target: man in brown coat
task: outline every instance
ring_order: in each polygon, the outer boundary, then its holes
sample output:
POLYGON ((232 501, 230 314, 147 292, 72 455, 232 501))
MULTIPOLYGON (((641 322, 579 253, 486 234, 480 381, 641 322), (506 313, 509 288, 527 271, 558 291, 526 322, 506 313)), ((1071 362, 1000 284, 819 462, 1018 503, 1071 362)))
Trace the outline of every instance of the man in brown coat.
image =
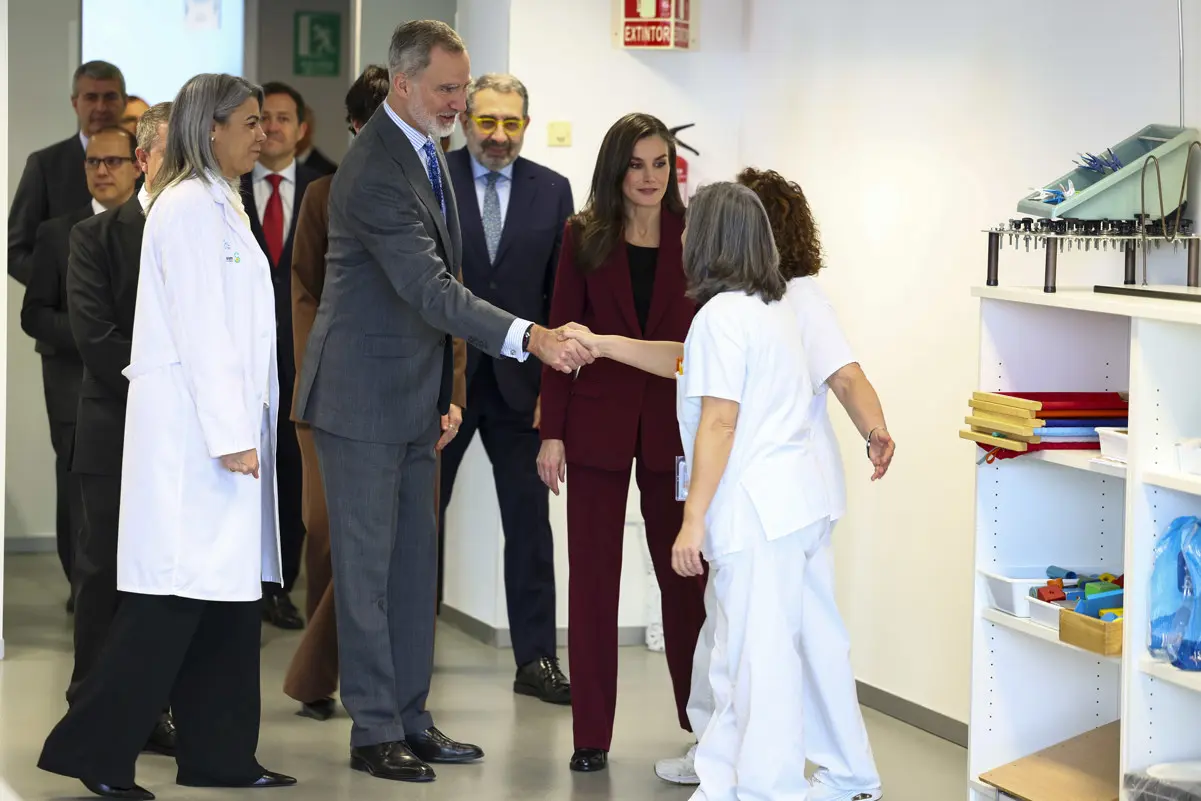
MULTIPOLYGON (((294 416, 303 462, 302 512, 308 539, 305 561, 307 580, 306 614, 309 623, 289 668, 284 685, 285 693, 303 704, 299 714, 324 721, 333 715, 335 707, 332 697, 338 685, 338 653, 328 516, 315 444, 310 427, 294 416)), ((295 358, 298 374, 304 359, 308 337, 316 315, 324 284, 328 238, 328 205, 332 175, 310 182, 301 205, 294 239, 292 295, 295 358)), ((354 134, 370 119, 389 92, 388 72, 384 67, 373 65, 366 68, 346 95, 347 118, 354 134)), ((453 386, 450 412, 442 421, 443 435, 436 450, 440 451, 457 433, 466 396, 466 345, 462 340, 453 339, 453 386)), ((433 486, 431 498, 437 515, 439 487, 433 486)))

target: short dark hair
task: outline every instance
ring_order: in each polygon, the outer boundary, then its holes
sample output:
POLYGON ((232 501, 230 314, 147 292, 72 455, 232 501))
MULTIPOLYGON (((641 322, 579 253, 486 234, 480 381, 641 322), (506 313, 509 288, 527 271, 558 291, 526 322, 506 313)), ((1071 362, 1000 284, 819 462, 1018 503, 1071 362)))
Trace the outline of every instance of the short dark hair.
POLYGON ((120 69, 109 62, 98 60, 94 60, 82 64, 76 69, 73 76, 72 93, 73 98, 78 96, 78 85, 81 78, 86 77, 94 80, 119 81, 121 96, 127 99, 126 85, 124 77, 120 69))
POLYGON ((389 80, 400 74, 416 77, 429 66, 431 50, 435 47, 440 47, 450 53, 458 54, 466 51, 465 44, 457 32, 450 26, 443 22, 435 20, 418 20, 404 23, 397 27, 391 39, 388 58, 389 80))
POLYGON ((136 153, 137 141, 135 136, 126 129, 119 126, 114 125, 105 127, 89 136, 89 141, 95 137, 107 134, 115 134, 123 136, 128 140, 130 148, 130 157, 136 159, 136 153))
POLYGON ((349 124, 363 126, 386 99, 390 86, 388 72, 384 66, 372 64, 366 67, 347 92, 345 102, 347 112, 346 119, 349 124))
POLYGON ((290 96, 294 100, 297 110, 297 122, 302 124, 305 120, 305 112, 306 106, 302 95, 294 88, 283 82, 274 81, 265 83, 262 86, 263 98, 273 95, 285 94, 290 96))

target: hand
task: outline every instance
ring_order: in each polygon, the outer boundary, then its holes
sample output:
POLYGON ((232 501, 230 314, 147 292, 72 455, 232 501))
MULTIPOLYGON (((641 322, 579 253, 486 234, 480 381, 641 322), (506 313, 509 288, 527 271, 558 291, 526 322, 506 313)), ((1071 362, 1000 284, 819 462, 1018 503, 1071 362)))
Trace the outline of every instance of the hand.
POLYGON ((541 415, 541 396, 539 395, 536 400, 536 403, 534 411, 532 427, 536 430, 540 429, 541 415))
POLYGON ((591 364, 597 356, 578 342, 559 338, 559 330, 551 331, 535 324, 532 329, 528 347, 528 352, 550 367, 561 372, 570 373, 587 364, 591 364))
POLYGON ((223 467, 231 472, 246 475, 251 475, 255 478, 259 479, 259 463, 256 449, 251 449, 240 453, 228 454, 220 457, 220 461, 223 467))
POLYGON ((454 404, 450 404, 448 414, 441 416, 441 429, 443 433, 441 437, 435 445, 436 451, 442 451, 457 435, 462 423, 462 410, 454 404))
POLYGON ((869 436, 869 457, 874 467, 873 474, 871 480, 875 481, 883 477, 888 470, 895 451, 895 444, 885 427, 880 427, 873 430, 869 436))
POLYGON ((568 340, 577 342, 588 350, 596 359, 603 356, 601 345, 604 336, 595 334, 586 327, 575 323, 568 323, 557 330, 558 338, 562 341, 568 340))
POLYGON ((557 496, 560 482, 565 482, 566 469, 565 462, 565 449, 563 440, 543 440, 537 459, 537 468, 539 477, 548 488, 557 496))
POLYGON ((701 547, 704 537, 703 523, 692 523, 686 519, 683 524, 672 549, 672 568, 679 575, 683 577, 690 577, 703 575, 704 569, 701 554, 701 547))

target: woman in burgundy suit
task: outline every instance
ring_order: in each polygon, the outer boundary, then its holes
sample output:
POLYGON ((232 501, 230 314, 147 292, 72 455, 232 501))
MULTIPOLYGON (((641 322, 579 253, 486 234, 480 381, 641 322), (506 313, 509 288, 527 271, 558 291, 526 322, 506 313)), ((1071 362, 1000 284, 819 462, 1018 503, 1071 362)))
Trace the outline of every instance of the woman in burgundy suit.
MULTIPOLYGON (((671 548, 681 525, 683 504, 675 500, 675 462, 683 453, 675 417, 675 383, 609 360, 598 360, 572 375, 544 370, 541 400, 541 448, 537 464, 542 480, 556 493, 569 472, 571 489, 568 494, 569 608, 569 647, 575 751, 569 766, 579 772, 606 768, 616 706, 618 601, 627 495, 634 461, 648 543, 661 591, 667 657, 680 724, 688 731, 687 706, 693 653, 704 618, 704 577, 682 578, 671 569, 671 548)), ((613 125, 602 143, 586 208, 567 222, 548 322, 554 327, 574 320, 597 332, 653 340, 683 341, 697 308, 685 295, 681 239, 684 209, 676 177, 674 140, 661 121, 647 114, 630 114, 613 125)))

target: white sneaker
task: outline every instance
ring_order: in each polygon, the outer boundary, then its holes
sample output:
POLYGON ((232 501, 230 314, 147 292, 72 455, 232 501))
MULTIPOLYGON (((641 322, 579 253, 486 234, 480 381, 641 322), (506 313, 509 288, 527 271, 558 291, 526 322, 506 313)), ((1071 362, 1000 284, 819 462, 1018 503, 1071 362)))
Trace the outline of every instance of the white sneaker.
POLYGON ((657 762, 655 766, 655 773, 661 779, 667 782, 680 785, 699 785, 699 779, 696 774, 694 762, 697 745, 693 744, 683 757, 664 759, 657 762))
POLYGON ((846 790, 833 788, 818 781, 813 781, 808 797, 808 801, 879 801, 882 797, 882 792, 880 788, 865 790, 846 790))

